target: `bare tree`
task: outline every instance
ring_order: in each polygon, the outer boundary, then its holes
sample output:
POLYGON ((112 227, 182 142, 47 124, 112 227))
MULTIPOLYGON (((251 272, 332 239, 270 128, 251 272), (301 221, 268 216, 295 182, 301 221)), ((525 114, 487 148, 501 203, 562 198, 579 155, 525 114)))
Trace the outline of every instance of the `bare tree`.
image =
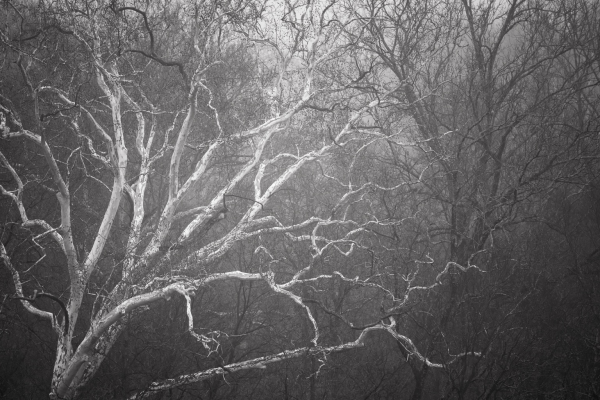
MULTIPOLYGON (((518 1, 501 2, 391 1, 363 1, 360 5, 348 4, 348 9, 361 24, 349 26, 347 31, 365 51, 373 55, 381 78, 377 83, 380 92, 394 88, 390 95, 397 101, 390 109, 379 109, 374 120, 383 133, 391 136, 404 129, 402 136, 388 141, 389 150, 377 155, 394 167, 388 179, 412 183, 393 193, 403 198, 403 207, 396 207, 388 192, 381 195, 389 219, 411 218, 415 220, 415 233, 392 226, 389 235, 400 249, 395 257, 410 262, 439 261, 443 260, 465 265, 485 263, 490 273, 495 267, 496 242, 501 242, 524 224, 539 220, 541 211, 535 205, 567 182, 582 187, 588 184, 584 170, 598 161, 583 148, 597 148, 596 131, 597 62, 585 54, 595 47, 594 30, 581 29, 598 10, 587 1, 553 3, 518 1)), ((532 293, 514 293, 521 299, 506 298, 505 320, 481 322, 489 313, 470 310, 468 300, 474 296, 505 293, 500 280, 493 290, 481 275, 473 279, 457 280, 450 275, 448 290, 433 308, 430 301, 417 309, 420 315, 414 337, 427 354, 444 355, 450 347, 456 352, 491 349, 491 343, 511 341, 502 333, 516 312, 516 304, 532 293), (437 311, 435 318, 429 317, 432 308, 437 311), (483 316, 471 324, 474 314, 483 316)), ((497 374, 498 381, 485 389, 475 383, 490 370, 481 366, 496 357, 467 358, 449 370, 449 389, 441 388, 442 396, 469 397, 470 390, 497 390, 503 374, 497 374)), ((411 365, 415 383, 412 399, 422 398, 429 367, 413 358, 411 365)), ((407 273, 398 268, 397 274, 407 273)))
POLYGON ((348 26, 359 24, 366 33, 370 25, 333 3, 287 2, 281 5, 248 1, 183 2, 62 2, 18 5, 8 1, 3 6, 7 16, 2 34, 4 85, 16 88, 0 96, 0 129, 3 147, 24 139, 39 157, 26 161, 3 150, 0 159, 4 169, 1 193, 11 204, 0 250, 4 266, 11 272, 16 298, 31 313, 50 322, 58 338, 51 388, 52 398, 75 398, 93 377, 127 325, 162 300, 184 298, 189 333, 208 357, 218 354, 225 332, 198 329, 193 317, 192 298, 198 290, 221 281, 258 282, 296 307, 310 331, 309 344, 239 361, 217 357, 215 368, 192 372, 137 388, 130 398, 142 398, 159 391, 299 357, 314 356, 324 361, 327 354, 363 346, 371 331, 385 331, 401 344, 405 354, 430 367, 443 368, 444 364, 428 360, 398 328, 395 316, 413 294, 436 288, 451 270, 471 268, 466 259, 454 259, 440 268, 433 282, 416 286, 410 278, 401 295, 390 292, 373 271, 349 277, 343 267, 327 273, 319 270, 329 255, 369 254, 370 238, 378 227, 389 227, 397 222, 379 218, 369 198, 373 193, 394 191, 405 182, 382 185, 358 167, 387 143, 400 138, 369 126, 378 109, 398 104, 396 85, 375 93, 372 89, 382 79, 356 45, 362 34, 348 35, 348 26), (305 287, 335 280, 357 289, 375 291, 393 304, 387 310, 364 313, 353 322, 343 309, 332 310, 317 299, 306 298, 305 287), (302 170, 309 171, 327 191, 327 202, 298 215, 290 212, 290 201, 308 201, 303 192, 286 199, 285 192, 293 189, 302 170), (335 344, 324 341, 315 311, 321 308, 356 331, 349 340, 335 344), (59 263, 68 277, 64 295, 51 292, 51 284, 28 279, 45 267, 45 257, 59 263), (48 191, 57 197, 44 207, 57 207, 58 216, 44 220, 26 199, 31 191, 48 191), (32 266, 21 265, 10 257, 18 247, 10 232, 20 232, 38 253, 32 266), (298 264, 286 264, 277 249, 282 240, 301 244, 307 256, 298 264), (254 260, 244 271, 225 259, 243 242, 253 246, 254 260), (45 168, 39 174, 26 169, 21 162, 39 163, 42 157, 45 168), (54 312, 44 311, 39 305, 43 297, 59 308, 54 312), (349 162, 346 172, 335 165, 336 156, 349 162))

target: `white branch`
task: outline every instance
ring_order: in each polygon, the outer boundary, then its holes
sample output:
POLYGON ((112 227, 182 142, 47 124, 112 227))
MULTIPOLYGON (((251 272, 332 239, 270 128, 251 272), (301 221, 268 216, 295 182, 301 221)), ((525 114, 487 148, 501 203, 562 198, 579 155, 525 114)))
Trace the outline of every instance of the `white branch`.
MULTIPOLYGON (((11 273, 16 294, 19 297, 25 297, 23 292, 21 279, 19 274, 12 264, 7 254, 4 244, 0 240, 0 257, 4 263, 11 273)), ((59 328, 58 324, 54 315, 50 312, 43 311, 33 306, 30 302, 25 300, 20 300, 26 310, 33 314, 42 318, 50 321, 54 330, 60 335, 62 334, 59 328)))
POLYGON ((287 350, 279 353, 230 364, 223 367, 214 368, 193 374, 183 375, 176 378, 151 383, 146 390, 129 397, 130 400, 147 398, 157 392, 209 379, 214 376, 250 369, 262 369, 271 364, 291 359, 307 356, 313 356, 341 352, 347 350, 363 347, 366 337, 370 332, 384 329, 380 326, 367 328, 362 331, 358 338, 354 341, 335 346, 323 347, 318 346, 312 347, 305 347, 293 350, 287 350))
POLYGON ((267 281, 270 287, 276 292, 284 295, 288 297, 304 309, 307 315, 313 326, 314 334, 314 338, 310 341, 315 345, 313 346, 318 346, 319 332, 319 328, 316 320, 312 314, 312 312, 308 306, 303 302, 301 297, 292 293, 276 283, 274 279, 274 273, 271 271, 267 271, 265 275, 267 281))
MULTIPOLYGON (((125 175, 128 161, 121 118, 121 110, 120 106, 122 90, 119 84, 115 82, 111 82, 114 89, 112 90, 105 81, 103 73, 108 76, 108 73, 98 68, 96 74, 97 81, 100 87, 108 98, 110 104, 113 123, 114 143, 113 142, 116 158, 115 163, 116 163, 113 180, 113 185, 109 202, 104 214, 101 224, 91 249, 84 263, 83 274, 84 272, 84 281, 78 284, 85 285, 87 279, 96 266, 109 236, 109 233, 118 210, 125 181, 125 175)), ((71 285, 75 285, 74 281, 71 285)))

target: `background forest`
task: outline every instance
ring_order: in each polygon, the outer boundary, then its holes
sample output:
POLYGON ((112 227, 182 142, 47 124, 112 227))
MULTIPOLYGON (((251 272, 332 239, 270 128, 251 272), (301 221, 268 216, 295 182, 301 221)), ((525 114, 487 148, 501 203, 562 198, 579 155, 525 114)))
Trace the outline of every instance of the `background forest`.
POLYGON ((0 397, 8 399, 415 399, 600 399, 600 3, 594 0, 111 0, 1 0, 0 23, 0 397))

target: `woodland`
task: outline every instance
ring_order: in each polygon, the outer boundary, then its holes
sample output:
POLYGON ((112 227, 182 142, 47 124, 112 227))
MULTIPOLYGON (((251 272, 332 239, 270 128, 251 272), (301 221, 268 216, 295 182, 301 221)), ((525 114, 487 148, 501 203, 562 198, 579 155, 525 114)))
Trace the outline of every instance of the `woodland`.
POLYGON ((586 0, 0 0, 0 399, 546 399, 600 399, 600 1, 586 0))

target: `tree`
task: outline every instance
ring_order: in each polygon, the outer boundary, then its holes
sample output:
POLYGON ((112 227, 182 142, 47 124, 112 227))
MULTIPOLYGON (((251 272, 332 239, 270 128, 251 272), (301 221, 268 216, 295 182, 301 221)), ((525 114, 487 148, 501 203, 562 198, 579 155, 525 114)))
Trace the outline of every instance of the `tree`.
MULTIPOLYGON (((589 183, 587 174, 582 172, 598 161, 583 149, 597 148, 597 60, 589 56, 592 48, 597 48, 594 30, 580 29, 597 16, 596 6, 586 1, 553 3, 518 1, 503 2, 403 2, 366 1, 351 8, 356 18, 362 21, 361 29, 349 31, 366 51, 372 54, 386 74, 381 86, 396 89, 391 95, 399 102, 390 111, 381 113, 375 122, 389 134, 404 126, 407 112, 414 126, 406 134, 413 148, 391 142, 386 162, 396 167, 396 175, 415 183, 411 195, 419 215, 418 230, 411 236, 407 231, 394 233, 394 238, 405 251, 397 257, 422 261, 424 247, 434 260, 446 259, 464 266, 475 262, 491 274, 499 267, 510 277, 510 265, 500 248, 513 243, 506 236, 518 237, 523 226, 539 219, 541 211, 535 204, 543 203, 546 197, 566 184, 574 184, 580 190, 589 183)), ((479 273, 461 280, 449 279, 449 292, 442 295, 433 318, 430 301, 418 308, 419 347, 443 354, 449 346, 459 353, 477 348, 488 356, 458 363, 448 369, 448 387, 439 395, 471 398, 492 395, 486 390, 499 391, 505 370, 493 374, 497 380, 486 388, 478 387, 477 382, 494 368, 484 368, 487 362, 499 362, 498 354, 485 353, 484 349, 514 349, 515 340, 500 326, 515 329, 517 321, 508 322, 518 304, 532 294, 529 290, 508 294, 501 278, 496 275, 490 282, 479 273), (504 319, 494 320, 489 305, 497 302, 495 295, 504 297, 504 319), (472 298, 489 298, 473 309, 472 298)), ((422 398, 424 379, 430 372, 426 364, 417 363, 412 367, 415 383, 413 398, 422 398)), ((407 208, 394 209, 389 207, 388 218, 405 217, 407 208)), ((512 350, 502 354, 518 357, 512 350)))
MULTIPOLYGON (((369 251, 369 238, 377 227, 393 224, 369 213, 349 218, 348 210, 368 200, 372 192, 392 190, 361 174, 356 177, 335 169, 331 161, 339 153, 346 153, 354 165, 389 137, 362 127, 376 108, 393 101, 387 93, 372 94, 355 88, 373 72, 364 69, 343 30, 351 19, 331 4, 265 4, 252 1, 180 2, 56 2, 33 5, 4 2, 6 17, 2 34, 4 88, 0 103, 3 177, 2 194, 9 210, 0 248, 3 263, 12 277, 16 298, 29 313, 48 321, 58 338, 50 392, 53 398, 76 398, 100 367, 126 327, 162 300, 183 297, 190 334, 216 366, 151 383, 128 394, 134 398, 222 375, 308 355, 323 357, 330 353, 363 346, 366 334, 378 330, 388 332, 419 360, 433 366, 395 326, 394 315, 381 315, 370 301, 360 329, 339 311, 334 315, 357 330, 358 336, 339 344, 323 343, 315 311, 320 301, 304 297, 302 287, 336 281, 353 287, 388 291, 365 273, 349 278, 342 269, 323 274, 316 270, 333 251, 346 256, 369 251), (300 310, 310 334, 309 345, 227 364, 219 351, 226 333, 217 330, 198 332, 192 313, 193 295, 207 286, 230 280, 261 283, 300 310), (298 215, 289 215, 290 201, 306 201, 301 194, 285 198, 303 168, 316 174, 320 185, 337 185, 328 195, 328 204, 298 215), (299 242, 308 253, 289 271, 277 249, 286 241, 299 242), (245 271, 226 259, 243 241, 254 248, 241 257, 252 262, 245 271), (58 275, 44 279, 40 273, 50 262, 62 266, 58 275), (19 157, 8 148, 21 145, 32 157, 19 157), (339 63, 354 60, 356 67, 339 67, 339 63), (17 236, 32 246, 25 252, 17 236)), ((407 288, 406 294, 438 286, 440 279, 432 286, 407 288)), ((455 264, 448 264, 438 278, 447 273, 455 264)))
MULTIPOLYGON (((55 398, 146 398, 169 391, 169 396, 221 398, 326 397, 476 398, 541 396, 554 392, 580 391, 598 375, 591 355, 576 365, 576 348, 595 352, 597 226, 586 222, 598 182, 598 11, 593 2, 397 1, 326 2, 232 0, 197 2, 119 0, 108 2, 58 0, 46 4, 3 2, 0 114, 0 189, 4 223, 0 243, 2 290, 0 332, 28 332, 17 339, 1 337, 10 359, 39 374, 55 398), (34 365, 21 343, 25 341, 44 350, 55 366, 34 365), (537 367, 556 372, 554 381, 542 378, 537 367)), ((0 369, 0 391, 12 385, 7 371, 0 369)))

